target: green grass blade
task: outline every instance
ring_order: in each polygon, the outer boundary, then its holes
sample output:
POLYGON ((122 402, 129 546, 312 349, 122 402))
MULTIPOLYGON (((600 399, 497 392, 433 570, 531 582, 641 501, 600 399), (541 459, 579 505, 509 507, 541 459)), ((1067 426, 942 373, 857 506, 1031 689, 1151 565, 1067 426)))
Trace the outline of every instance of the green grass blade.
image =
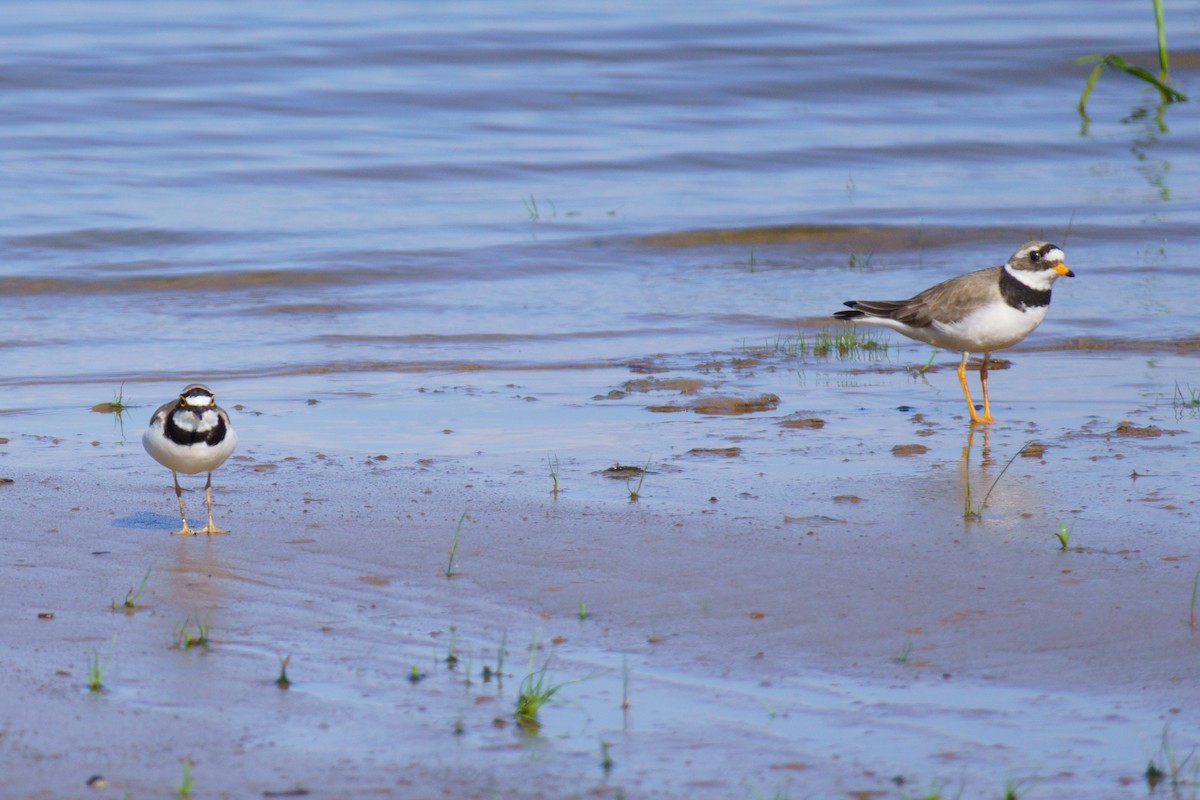
POLYGON ((1159 90, 1166 102, 1172 102, 1187 101, 1186 96, 1164 83, 1147 70, 1141 67, 1129 64, 1118 55, 1110 55, 1105 58, 1105 63, 1112 68, 1117 69, 1153 85, 1159 90))
POLYGON ((1160 69, 1159 80, 1163 83, 1169 82, 1169 66, 1165 30, 1161 0, 1152 0, 1155 14, 1155 18, 1160 69))
POLYGON ((1099 60, 1092 70, 1086 82, 1076 109, 1081 116, 1086 114, 1085 109, 1086 103, 1097 81, 1105 66, 1104 60, 1099 60))
POLYGON ((994 489, 1000 480, 1012 465, 1016 458, 1022 454, 1029 446, 1035 443, 1035 440, 1030 440, 1023 445, 1009 460, 999 474, 992 483, 984 497, 975 516, 980 518, 994 489))

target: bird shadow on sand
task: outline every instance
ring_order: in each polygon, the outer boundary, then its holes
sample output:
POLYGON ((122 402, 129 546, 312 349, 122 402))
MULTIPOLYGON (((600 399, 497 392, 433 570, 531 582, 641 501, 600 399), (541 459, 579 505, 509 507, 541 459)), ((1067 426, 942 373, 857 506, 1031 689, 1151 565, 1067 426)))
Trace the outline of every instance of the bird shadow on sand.
MULTIPOLYGON (((111 524, 113 527, 144 530, 173 530, 178 529, 180 522, 178 515, 170 515, 160 514, 144 511, 138 511, 125 517, 114 519, 111 524)), ((189 526, 193 526, 198 530, 204 527, 204 522, 188 521, 189 526)))

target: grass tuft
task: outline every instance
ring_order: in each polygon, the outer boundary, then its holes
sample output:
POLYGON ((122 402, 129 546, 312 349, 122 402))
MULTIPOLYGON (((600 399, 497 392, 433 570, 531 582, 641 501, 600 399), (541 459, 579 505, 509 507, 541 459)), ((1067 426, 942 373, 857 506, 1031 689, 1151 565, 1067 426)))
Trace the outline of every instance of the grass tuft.
MULTIPOLYGON (((1161 783, 1169 780, 1173 797, 1182 797, 1182 787, 1189 782, 1196 784, 1200 779, 1200 766, 1195 763, 1196 749, 1194 748, 1181 758, 1171 740, 1169 724, 1164 727, 1158 753, 1149 760, 1144 776, 1151 793, 1161 783), (1190 768, 1191 778, 1187 774, 1190 768)), ((1193 792, 1192 797, 1198 796, 1193 792)))
POLYGON ((540 710, 553 696, 566 686, 579 681, 579 679, 557 682, 552 681, 548 671, 548 661, 539 669, 534 670, 539 644, 536 638, 531 646, 527 673, 518 690, 515 716, 519 724, 533 733, 541 726, 537 718, 540 710))
POLYGON ((98 413, 108 413, 120 415, 130 408, 123 395, 123 382, 111 400, 112 401, 99 403, 91 407, 91 410, 98 413))
POLYGON ((186 619, 176 634, 176 645, 181 649, 187 650, 196 647, 208 648, 210 642, 209 635, 209 622, 212 611, 207 612, 202 622, 197 610, 193 617, 186 619), (193 621, 195 626, 195 630, 193 633, 193 621))
POLYGON ((839 360, 858 361, 874 361, 886 356, 891 341, 886 332, 866 326, 837 325, 824 328, 810 336, 802 330, 793 335, 778 335, 758 345, 747 344, 744 340, 741 348, 743 353, 757 357, 774 356, 804 360, 810 357, 821 359, 835 358, 839 360))
POLYGON ((845 325, 824 328, 816 335, 812 347, 813 356, 820 358, 828 358, 832 355, 839 360, 865 360, 869 358, 876 358, 887 351, 890 340, 886 333, 865 327, 845 325))

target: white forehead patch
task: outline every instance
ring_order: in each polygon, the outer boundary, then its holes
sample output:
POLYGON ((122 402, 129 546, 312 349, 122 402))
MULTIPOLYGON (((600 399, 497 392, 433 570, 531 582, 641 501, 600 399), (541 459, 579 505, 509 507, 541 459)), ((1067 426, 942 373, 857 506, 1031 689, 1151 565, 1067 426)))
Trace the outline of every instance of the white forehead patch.
POLYGON ((1052 263, 1060 263, 1065 260, 1065 256, 1062 250, 1054 248, 1045 253, 1043 259, 1044 261, 1048 261, 1052 263))
POLYGON ((214 398, 210 395, 193 395, 183 398, 186 405, 193 407, 205 408, 212 404, 214 398))

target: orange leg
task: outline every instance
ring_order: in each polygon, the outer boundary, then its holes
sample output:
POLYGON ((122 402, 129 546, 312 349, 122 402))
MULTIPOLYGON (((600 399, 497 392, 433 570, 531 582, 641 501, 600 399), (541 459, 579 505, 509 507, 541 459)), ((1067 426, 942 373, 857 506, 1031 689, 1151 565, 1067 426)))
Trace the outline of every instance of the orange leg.
POLYGON ((180 510, 182 522, 182 528, 174 533, 177 535, 194 535, 195 531, 190 528, 187 521, 184 503, 182 499, 182 490, 178 482, 177 475, 173 470, 174 487, 180 510))
POLYGON ((982 421, 986 422, 990 422, 994 421, 990 408, 987 380, 988 374, 988 365, 990 353, 984 353, 981 368, 981 382, 983 398, 983 413, 982 421))
POLYGON ((957 372, 963 394, 967 404, 972 422, 977 423, 985 420, 980 417, 977 413, 975 407, 971 398, 966 378, 966 368, 969 352, 963 352, 961 360, 957 372))
POLYGON ((228 531, 216 527, 213 522, 212 511, 211 474, 209 471, 205 488, 208 517, 207 526, 198 532, 211 535, 228 533, 228 531))

